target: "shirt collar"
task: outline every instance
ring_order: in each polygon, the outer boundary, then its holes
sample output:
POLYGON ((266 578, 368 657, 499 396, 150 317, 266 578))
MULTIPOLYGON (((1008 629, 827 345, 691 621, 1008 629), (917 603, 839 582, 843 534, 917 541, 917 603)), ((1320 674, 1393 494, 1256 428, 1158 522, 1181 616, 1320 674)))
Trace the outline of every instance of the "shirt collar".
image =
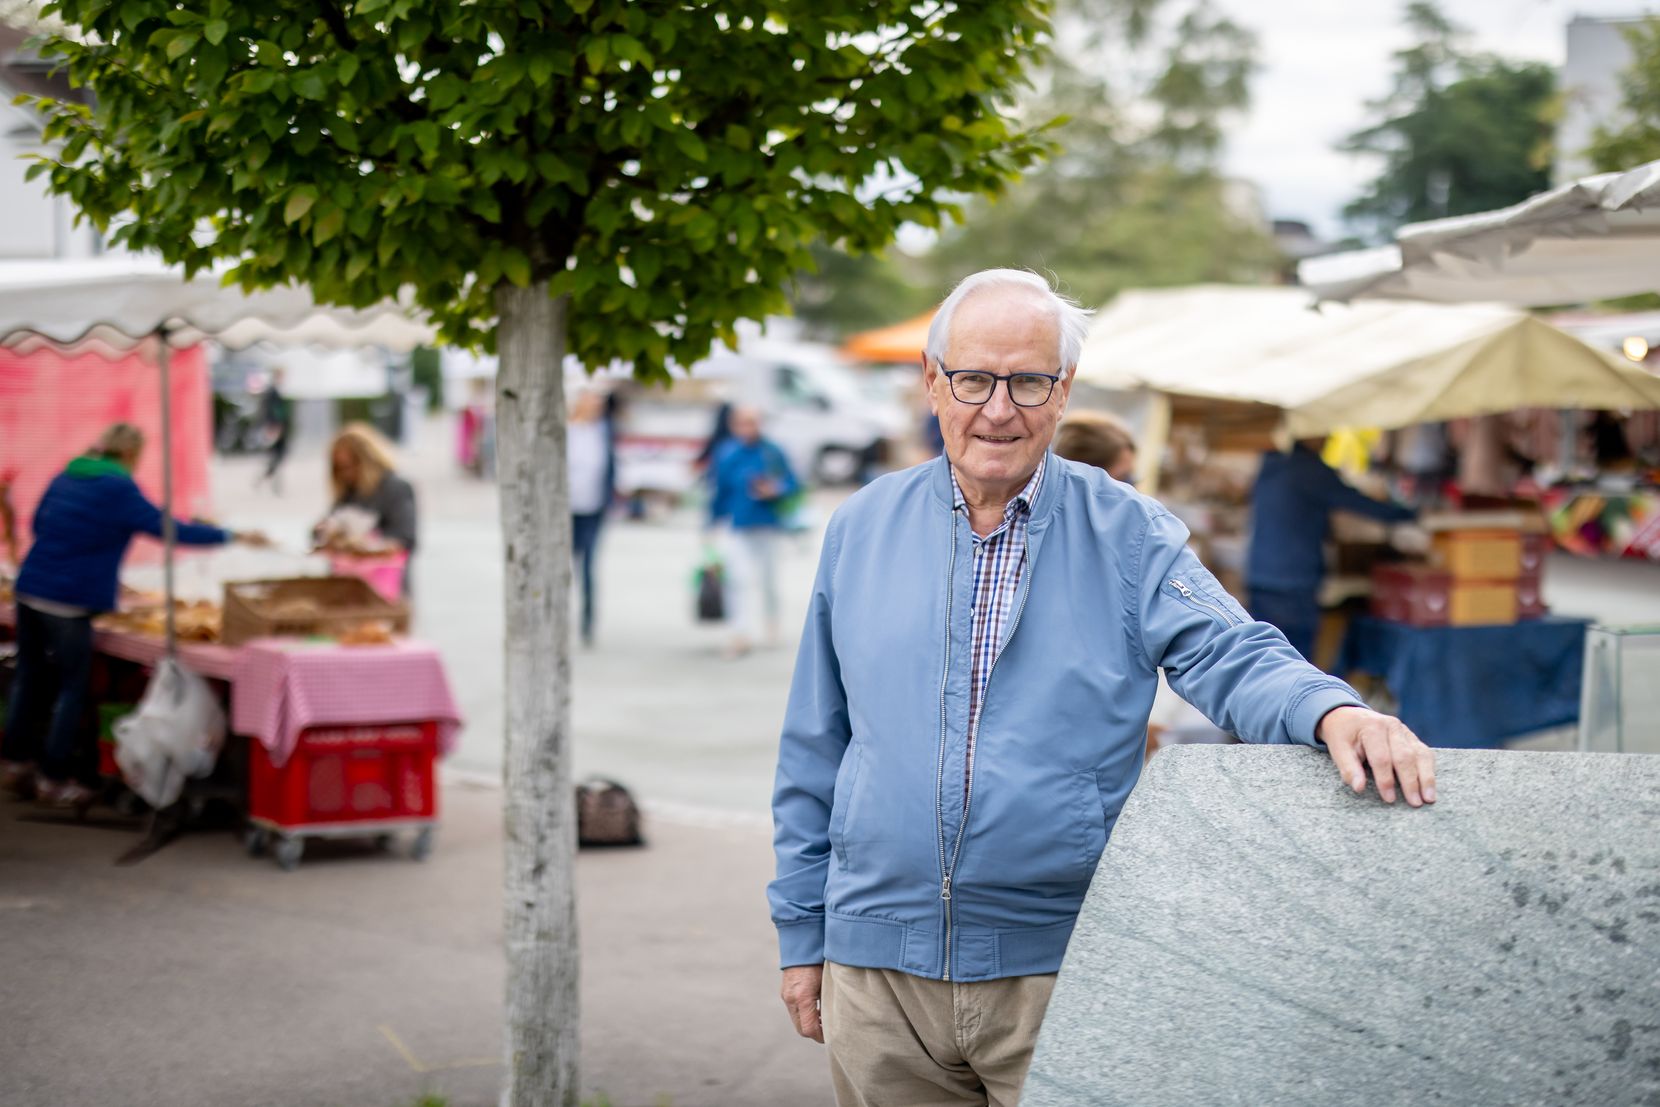
MULTIPOLYGON (((1016 511, 1029 511, 1036 498, 1045 473, 1047 457, 1047 452, 1040 460, 1038 466, 1024 488, 1005 508, 1005 518, 1011 518, 1016 511)), ((966 500, 956 476, 954 466, 947 466, 950 472, 954 510, 966 509, 966 500)))

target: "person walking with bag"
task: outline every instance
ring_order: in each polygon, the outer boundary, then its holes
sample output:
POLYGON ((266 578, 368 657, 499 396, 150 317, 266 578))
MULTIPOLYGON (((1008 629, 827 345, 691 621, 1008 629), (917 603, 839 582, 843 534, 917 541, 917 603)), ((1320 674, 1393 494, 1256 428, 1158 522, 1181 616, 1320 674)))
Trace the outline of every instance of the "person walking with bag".
POLYGON ((742 656, 752 648, 756 633, 755 602, 758 592, 765 619, 765 642, 770 646, 779 643, 779 602, 776 565, 778 543, 783 530, 782 504, 802 487, 779 446, 763 436, 760 415, 753 407, 736 407, 731 413, 731 439, 718 448, 711 462, 713 492, 710 511, 711 525, 729 520, 732 536, 728 554, 726 608, 733 635, 726 652, 728 659, 742 656))

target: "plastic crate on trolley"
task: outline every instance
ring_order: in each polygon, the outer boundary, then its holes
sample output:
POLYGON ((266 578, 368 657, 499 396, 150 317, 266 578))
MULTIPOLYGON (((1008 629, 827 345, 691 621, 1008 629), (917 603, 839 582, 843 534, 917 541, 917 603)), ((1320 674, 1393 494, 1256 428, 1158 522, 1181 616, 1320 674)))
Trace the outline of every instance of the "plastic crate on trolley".
POLYGON ((258 855, 270 847, 285 870, 298 865, 305 837, 373 837, 385 844, 398 831, 415 830, 412 855, 421 860, 429 853, 438 812, 435 768, 439 750, 437 722, 425 721, 404 724, 316 727, 303 731, 290 758, 278 766, 263 743, 252 742, 249 773, 249 852, 258 855))

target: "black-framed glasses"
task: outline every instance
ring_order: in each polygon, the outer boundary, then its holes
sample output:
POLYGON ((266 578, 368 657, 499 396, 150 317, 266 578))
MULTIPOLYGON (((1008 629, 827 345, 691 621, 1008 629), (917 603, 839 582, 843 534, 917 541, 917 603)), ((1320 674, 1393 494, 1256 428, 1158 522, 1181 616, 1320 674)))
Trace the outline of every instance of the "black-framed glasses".
POLYGON ((990 400, 998 382, 1004 382, 1011 400, 1015 405, 1025 407, 1039 407, 1047 403, 1062 374, 1022 373, 1002 375, 973 370, 950 370, 940 361, 941 372, 946 377, 953 396, 960 402, 982 406, 990 400))

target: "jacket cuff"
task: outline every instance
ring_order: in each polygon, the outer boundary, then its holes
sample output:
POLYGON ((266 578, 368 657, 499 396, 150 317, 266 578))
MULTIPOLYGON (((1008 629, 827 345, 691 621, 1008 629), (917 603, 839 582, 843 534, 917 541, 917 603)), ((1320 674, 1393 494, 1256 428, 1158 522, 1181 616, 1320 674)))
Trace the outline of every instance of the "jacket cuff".
POLYGON ((825 926, 823 916, 777 924, 780 952, 780 969, 795 966, 822 964, 824 960, 824 932, 825 926))
POLYGON ((1366 705, 1353 690, 1344 684, 1335 682, 1317 686, 1294 701, 1287 715, 1287 730, 1293 741, 1319 748, 1324 746, 1316 736, 1316 728, 1325 715, 1335 708, 1346 706, 1366 707, 1366 705))

